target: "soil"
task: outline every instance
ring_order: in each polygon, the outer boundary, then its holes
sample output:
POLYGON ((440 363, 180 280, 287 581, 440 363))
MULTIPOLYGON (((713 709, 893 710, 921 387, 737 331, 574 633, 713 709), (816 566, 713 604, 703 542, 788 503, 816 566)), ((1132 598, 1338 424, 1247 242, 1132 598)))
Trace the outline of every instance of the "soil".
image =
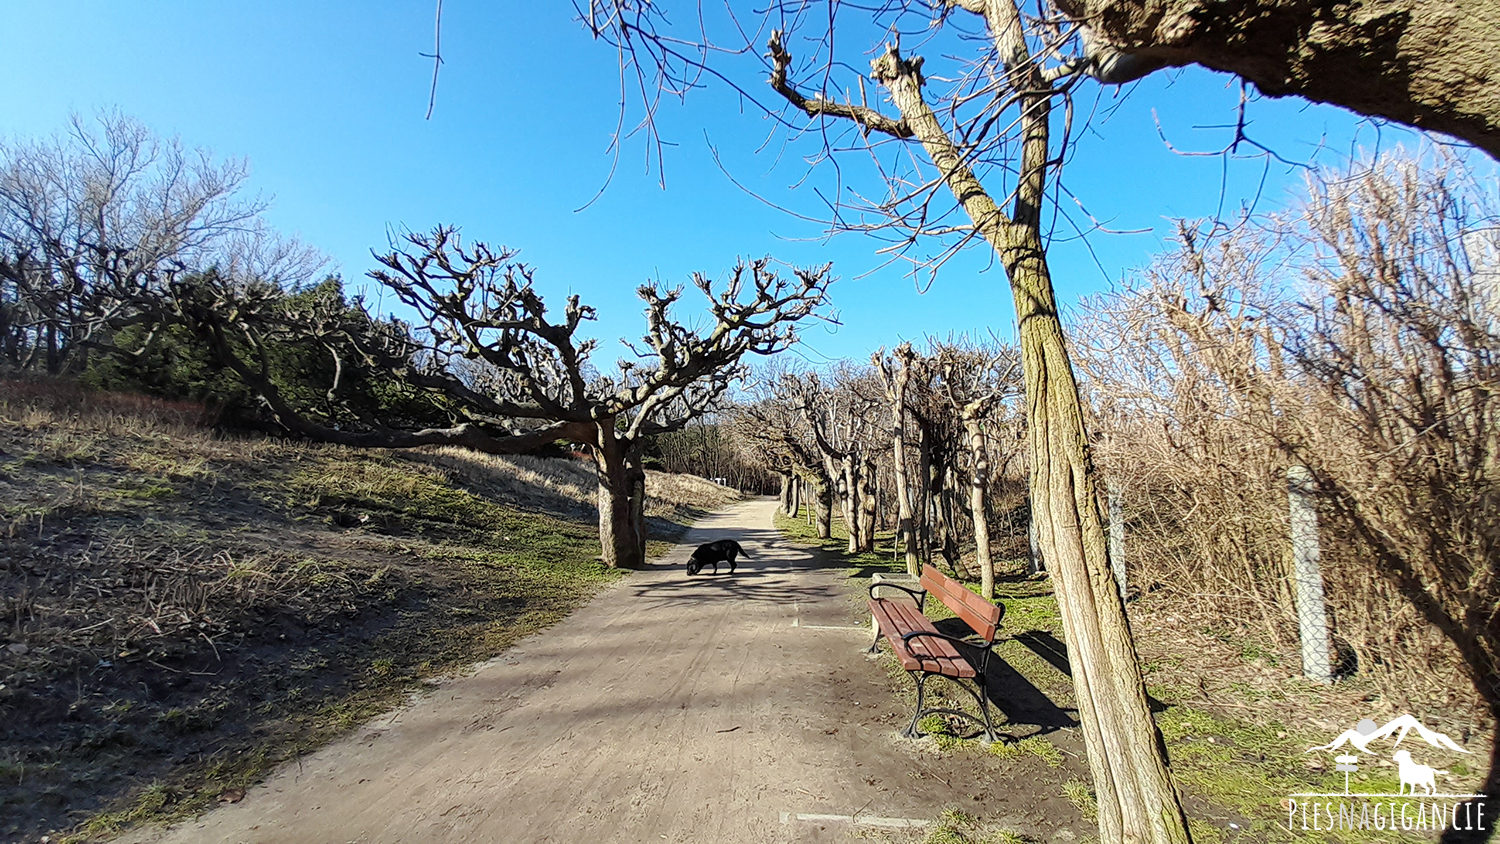
POLYGON ((984 753, 941 754, 929 739, 912 742, 897 735, 910 713, 894 695, 883 662, 864 653, 871 636, 842 564, 780 538, 772 525, 775 500, 746 502, 701 521, 678 547, 642 571, 608 588, 572 616, 464 675, 437 682, 409 705, 282 769, 236 801, 174 828, 139 830, 122 840, 137 842, 473 841, 478 842, 758 842, 917 841, 945 809, 954 807, 1034 839, 1067 843, 1094 832, 1057 786, 1065 779, 1087 777, 1077 730, 1059 724, 1058 708, 994 693, 1009 722, 999 729, 1016 739, 1042 732, 1064 757, 1060 769, 1030 754, 1004 758, 984 753), (683 563, 696 544, 728 537, 739 539, 751 555, 735 572, 687 577, 683 563))

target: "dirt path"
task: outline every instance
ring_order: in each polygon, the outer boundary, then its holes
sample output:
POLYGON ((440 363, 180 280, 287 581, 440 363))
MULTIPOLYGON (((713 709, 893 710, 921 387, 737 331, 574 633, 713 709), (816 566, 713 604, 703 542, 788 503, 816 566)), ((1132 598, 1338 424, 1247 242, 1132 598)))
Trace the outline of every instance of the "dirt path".
POLYGON ((633 574, 558 625, 524 642, 468 676, 445 682, 434 693, 277 773, 239 802, 172 829, 135 834, 133 841, 314 842, 801 842, 912 838, 891 825, 902 819, 933 819, 948 805, 972 805, 981 793, 991 815, 1008 799, 893 736, 900 719, 879 666, 859 654, 869 639, 843 592, 840 570, 823 570, 810 552, 781 541, 771 525, 775 500, 755 500, 701 521, 680 546, 642 573, 633 574), (737 575, 687 577, 682 564, 693 546, 720 537, 736 537, 755 556, 741 561, 737 575))

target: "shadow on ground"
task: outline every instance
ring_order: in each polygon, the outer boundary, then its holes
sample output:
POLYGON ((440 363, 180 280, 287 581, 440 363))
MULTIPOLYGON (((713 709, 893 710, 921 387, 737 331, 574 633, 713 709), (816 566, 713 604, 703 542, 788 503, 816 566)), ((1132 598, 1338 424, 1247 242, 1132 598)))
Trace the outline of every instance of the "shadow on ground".
MULTIPOLYGON (((691 603, 734 599, 782 603, 848 599, 850 588, 813 581, 794 581, 772 576, 798 572, 837 571, 849 574, 847 584, 859 584, 860 592, 873 573, 891 574, 891 568, 848 560, 841 552, 788 540, 776 529, 717 529, 711 523, 695 528, 678 551, 659 560, 650 568, 677 570, 667 578, 627 585, 637 599, 679 603, 691 603), (740 558, 733 576, 724 565, 717 575, 707 572, 688 577, 684 564, 695 545, 730 538, 740 542, 749 556, 740 558)), ((1078 726, 1075 709, 1061 707, 1039 687, 997 653, 989 659, 986 682, 990 704, 1006 719, 998 731, 1036 735, 1078 726)), ((1048 632, 1031 630, 1018 633, 1015 638, 1065 675, 1071 676, 1065 645, 1048 632)), ((939 630, 961 636, 970 632, 958 618, 938 621, 939 630)), ((1028 580, 1024 575, 1014 579, 1019 587, 1028 580)))

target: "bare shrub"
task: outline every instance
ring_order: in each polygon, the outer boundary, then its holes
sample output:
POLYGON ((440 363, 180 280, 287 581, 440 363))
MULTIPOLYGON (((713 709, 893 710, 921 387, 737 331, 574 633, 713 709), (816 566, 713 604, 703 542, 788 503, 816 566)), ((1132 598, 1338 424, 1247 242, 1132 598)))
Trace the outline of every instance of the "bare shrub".
POLYGON ((1209 239, 1184 225, 1177 250, 1119 293, 1090 303, 1080 357, 1094 381, 1102 466, 1128 489, 1133 576, 1143 587, 1204 608, 1221 624, 1250 623, 1282 645, 1296 640, 1290 595, 1284 468, 1294 461, 1310 466, 1319 484, 1324 570, 1335 637, 1394 701, 1425 707, 1471 705, 1461 675, 1473 682, 1493 713, 1500 695, 1494 679, 1500 660, 1500 585, 1495 570, 1500 532, 1496 385, 1500 383, 1500 304, 1493 278, 1497 236, 1495 200, 1455 161, 1430 165, 1393 155, 1346 175, 1319 174, 1309 180, 1309 198, 1292 212, 1209 239))

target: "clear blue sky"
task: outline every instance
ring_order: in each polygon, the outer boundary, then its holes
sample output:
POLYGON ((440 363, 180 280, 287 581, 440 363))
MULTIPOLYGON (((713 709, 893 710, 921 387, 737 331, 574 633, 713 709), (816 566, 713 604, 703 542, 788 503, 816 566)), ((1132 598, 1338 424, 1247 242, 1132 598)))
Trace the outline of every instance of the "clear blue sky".
MULTIPOLYGON (((739 255, 771 255, 798 264, 833 262, 840 281, 832 289, 844 326, 809 332, 804 357, 866 357, 875 346, 952 331, 1010 331, 1012 316, 1003 274, 981 249, 952 264, 924 296, 898 266, 875 272, 878 244, 854 234, 823 241, 819 226, 786 216, 743 193, 719 171, 708 146, 713 142, 736 178, 777 201, 813 214, 819 206, 807 188, 789 189, 802 173, 795 154, 779 157, 776 143, 758 153, 770 125, 723 93, 694 97, 665 111, 666 189, 645 168, 645 147, 627 143, 619 171, 602 199, 578 213, 603 184, 612 164, 606 151, 617 117, 619 90, 615 55, 583 32, 568 2, 512 3, 448 0, 444 8, 443 67, 434 118, 424 122, 431 66, 433 1, 211 3, 185 0, 9 0, 0 7, 0 134, 43 135, 61 129, 70 113, 116 107, 159 132, 251 163, 253 188, 274 199, 268 220, 323 250, 348 281, 360 281, 390 227, 457 223, 468 237, 511 245, 536 267, 542 292, 577 292, 600 309, 599 337, 638 336, 642 326, 634 288, 650 277, 682 282, 692 270, 721 275, 739 255)), ((1210 216, 1220 207, 1222 159, 1175 154, 1162 142, 1157 126, 1178 149, 1205 150, 1224 145, 1225 130, 1193 128, 1232 123, 1239 90, 1234 79, 1198 69, 1156 75, 1135 87, 1107 121, 1097 121, 1081 139, 1065 180, 1076 195, 1115 229, 1150 229, 1147 234, 1092 236, 1102 271, 1081 243, 1056 244, 1051 255, 1055 278, 1064 303, 1103 288, 1163 248, 1172 217, 1210 216)), ((1353 136, 1373 144, 1378 131, 1338 110, 1289 100, 1257 102, 1250 111, 1254 136, 1290 159, 1306 159, 1324 142, 1327 161, 1348 154, 1353 136)), ((1225 205, 1231 209, 1255 194, 1264 170, 1258 160, 1229 163, 1225 205)), ((1275 164, 1266 178, 1263 203, 1280 201, 1302 181, 1295 169, 1275 164)), ((1388 126, 1378 133, 1387 146, 1403 133, 1388 126)), ((607 342, 600 364, 621 353, 607 342)))

